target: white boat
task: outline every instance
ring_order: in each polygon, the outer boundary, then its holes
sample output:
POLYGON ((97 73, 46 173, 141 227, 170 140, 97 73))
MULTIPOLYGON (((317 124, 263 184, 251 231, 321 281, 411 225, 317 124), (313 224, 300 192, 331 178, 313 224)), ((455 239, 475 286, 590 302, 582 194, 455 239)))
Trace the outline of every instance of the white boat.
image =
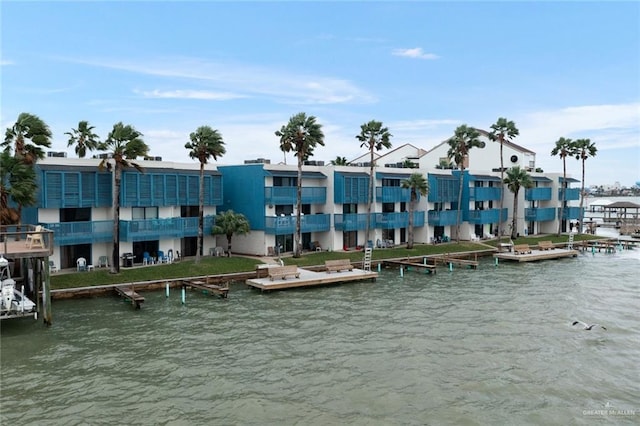
POLYGON ((14 288, 14 297, 12 303, 12 310, 19 312, 24 312, 28 313, 36 310, 36 304, 32 301, 26 296, 25 296, 23 292, 24 288, 20 291, 14 288))
POLYGON ((12 309, 12 305, 15 295, 14 296, 15 288, 15 282, 12 278, 8 278, 1 281, 1 293, 0 306, 2 311, 8 311, 12 309))

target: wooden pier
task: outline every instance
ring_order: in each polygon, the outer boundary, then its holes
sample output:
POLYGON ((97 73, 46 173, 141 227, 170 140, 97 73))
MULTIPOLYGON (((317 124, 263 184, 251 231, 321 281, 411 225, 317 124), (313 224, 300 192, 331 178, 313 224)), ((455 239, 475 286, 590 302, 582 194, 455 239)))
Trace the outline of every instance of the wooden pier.
POLYGON ((115 287, 116 292, 122 297, 126 300, 130 302, 136 309, 141 309, 141 304, 145 301, 144 297, 133 290, 134 289, 122 286, 117 286, 119 287, 115 287))
POLYGON ((473 269, 477 269, 479 264, 476 253, 474 257, 474 260, 466 259, 454 256, 450 254, 444 254, 440 256, 436 256, 432 257, 436 266, 440 263, 444 265, 450 265, 450 264, 458 266, 465 266, 469 267, 473 269))
POLYGON ((206 293, 214 295, 218 295, 222 298, 226 299, 228 298, 229 286, 220 286, 215 284, 209 283, 207 278, 205 276, 204 280, 183 280, 182 282, 184 287, 189 287, 201 290, 206 293))
POLYGON ((418 261, 404 260, 397 260, 391 259, 389 260, 383 260, 382 262, 385 267, 389 266, 403 268, 410 270, 414 269, 417 270, 421 270, 427 273, 436 273, 436 264, 420 263, 416 262, 418 261))
POLYGON ((295 288, 323 285, 341 284, 351 282, 369 280, 374 281, 378 277, 378 273, 355 268, 351 271, 346 271, 329 273, 322 271, 317 272, 301 268, 296 269, 300 274, 298 278, 292 277, 287 277, 287 279, 282 279, 272 280, 268 277, 249 279, 245 281, 248 286, 262 291, 281 290, 295 288))

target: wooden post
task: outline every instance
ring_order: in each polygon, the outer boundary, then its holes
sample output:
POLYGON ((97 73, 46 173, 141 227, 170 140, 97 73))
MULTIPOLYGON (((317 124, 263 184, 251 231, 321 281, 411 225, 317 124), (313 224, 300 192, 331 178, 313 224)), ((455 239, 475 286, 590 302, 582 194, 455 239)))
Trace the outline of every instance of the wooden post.
MULTIPOLYGON (((48 257, 41 261, 41 268, 40 274, 35 274, 40 276, 40 280, 42 284, 42 312, 43 320, 44 324, 50 326, 52 323, 51 296, 50 291, 50 270, 49 266, 48 257)), ((37 287, 36 289, 36 295, 37 293, 37 287)))

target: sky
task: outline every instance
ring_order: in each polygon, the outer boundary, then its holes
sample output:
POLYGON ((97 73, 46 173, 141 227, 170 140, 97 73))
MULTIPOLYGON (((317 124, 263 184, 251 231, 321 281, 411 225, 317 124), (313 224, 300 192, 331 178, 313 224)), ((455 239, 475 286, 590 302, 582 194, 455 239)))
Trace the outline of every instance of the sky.
MULTIPOLYGON (((558 138, 589 138, 598 147, 597 157, 587 160, 585 186, 619 183, 629 187, 640 181, 640 2, 435 2, 431 1, 283 2, 55 1, 44 2, 5 0, 0 2, 1 44, 0 73, 0 126, 11 127, 21 112, 36 114, 50 126, 54 136, 51 150, 75 155, 65 134, 87 119, 103 141, 116 122, 134 125, 150 148, 150 155, 173 161, 192 162, 184 146, 192 132, 204 124, 220 131, 227 151, 217 164, 241 164, 245 159, 268 158, 274 163, 285 161, 276 132, 300 111, 315 116, 323 128, 325 146, 316 148, 313 159, 329 161, 339 156, 354 159, 364 152, 356 138, 362 124, 376 119, 389 128, 394 148, 407 143, 428 150, 451 136, 461 123, 486 130, 502 116, 514 121, 520 133, 513 142, 536 152, 537 166, 548 172, 562 172, 562 160, 550 154, 558 138)), ((567 161, 567 172, 580 179, 581 163, 573 158, 567 161)), ((291 153, 287 155, 288 164, 296 163, 291 153)))

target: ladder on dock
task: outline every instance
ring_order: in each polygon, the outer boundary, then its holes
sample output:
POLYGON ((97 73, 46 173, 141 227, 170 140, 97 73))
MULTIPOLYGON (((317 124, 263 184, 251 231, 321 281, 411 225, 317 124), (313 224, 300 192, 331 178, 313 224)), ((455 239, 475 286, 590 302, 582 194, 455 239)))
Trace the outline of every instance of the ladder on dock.
POLYGON ((371 271, 372 252, 372 248, 371 247, 367 247, 364 252, 363 269, 363 270, 367 271, 371 271))
POLYGON ((568 243, 567 245, 567 249, 571 250, 573 249, 574 239, 574 234, 572 231, 569 235, 568 243))

